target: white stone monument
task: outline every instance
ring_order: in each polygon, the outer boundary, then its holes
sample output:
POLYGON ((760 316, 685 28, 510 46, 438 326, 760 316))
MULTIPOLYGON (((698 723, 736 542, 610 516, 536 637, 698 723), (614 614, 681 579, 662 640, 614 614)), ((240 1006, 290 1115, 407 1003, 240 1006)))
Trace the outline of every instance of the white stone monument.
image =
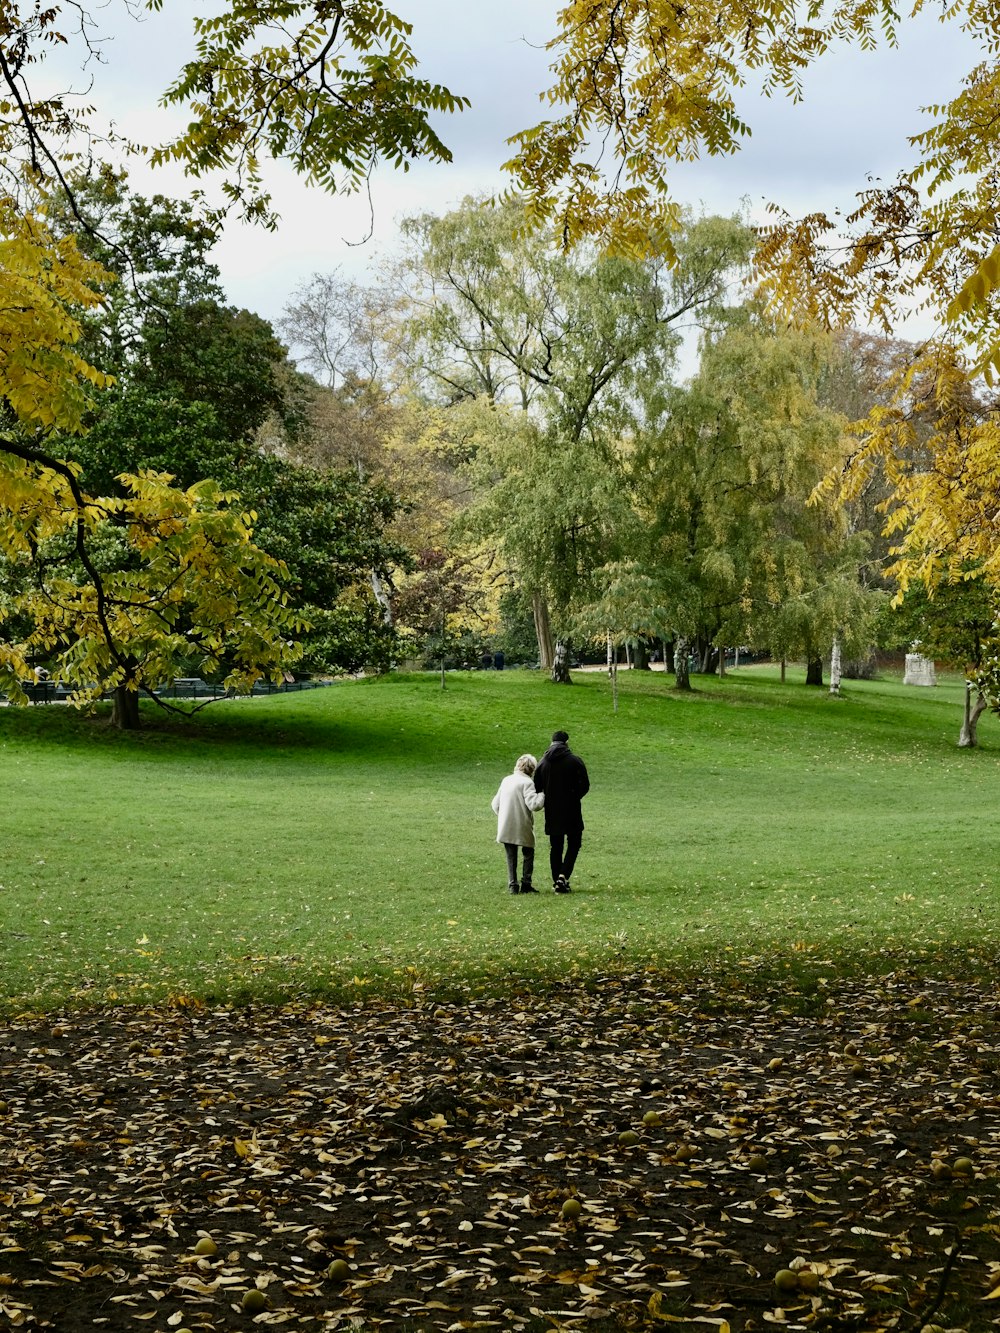
POLYGON ((905 660, 904 685, 925 686, 937 686, 934 660, 925 657, 918 652, 906 653, 905 660))

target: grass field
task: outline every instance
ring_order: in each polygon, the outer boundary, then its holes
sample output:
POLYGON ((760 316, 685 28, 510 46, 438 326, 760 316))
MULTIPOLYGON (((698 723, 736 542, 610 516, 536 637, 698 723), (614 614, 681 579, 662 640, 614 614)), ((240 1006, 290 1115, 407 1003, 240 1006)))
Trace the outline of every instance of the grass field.
MULTIPOLYGON (((6 788, 0 823, 0 1002, 8 1011, 63 1003, 300 997, 551 982, 647 965, 745 979, 783 969, 817 983, 834 969, 879 972, 905 965, 944 973, 992 975, 1000 937, 997 866, 1000 748, 996 718, 983 718, 979 751, 956 749, 963 688, 955 678, 930 691, 903 687, 897 680, 847 683, 842 700, 753 667, 720 681, 695 677, 696 693, 678 696, 663 675, 623 675, 616 715, 604 673, 578 675, 568 690, 528 672, 458 674, 392 677, 341 684, 322 691, 221 704, 188 723, 168 723, 154 710, 141 733, 123 734, 59 706, 0 710, 0 753, 6 788), (591 771, 584 845, 571 897, 509 898, 489 800, 521 751, 542 752, 555 727, 565 728, 591 771)), ((546 840, 539 836, 537 884, 546 888, 546 840)))

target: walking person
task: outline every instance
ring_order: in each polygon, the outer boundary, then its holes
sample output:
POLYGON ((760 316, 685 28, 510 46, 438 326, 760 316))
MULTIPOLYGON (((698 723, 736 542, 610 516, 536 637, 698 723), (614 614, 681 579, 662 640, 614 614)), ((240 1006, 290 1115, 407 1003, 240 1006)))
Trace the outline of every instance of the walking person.
POLYGON ((562 894, 571 892, 570 880, 581 846, 584 827, 581 802, 590 789, 589 777, 583 760, 569 749, 567 732, 559 730, 553 733, 551 744, 539 763, 534 774, 534 788, 545 797, 545 832, 550 841, 550 865, 554 892, 562 894))
POLYGON ((544 807, 544 797, 538 793, 532 780, 537 762, 533 755, 523 754, 516 762, 514 772, 503 779, 492 803, 492 808, 498 817, 497 842, 504 846, 508 873, 508 891, 512 894, 527 894, 538 893, 532 883, 534 851, 533 811, 544 807), (520 847, 522 863, 520 884, 518 880, 518 851, 520 847))

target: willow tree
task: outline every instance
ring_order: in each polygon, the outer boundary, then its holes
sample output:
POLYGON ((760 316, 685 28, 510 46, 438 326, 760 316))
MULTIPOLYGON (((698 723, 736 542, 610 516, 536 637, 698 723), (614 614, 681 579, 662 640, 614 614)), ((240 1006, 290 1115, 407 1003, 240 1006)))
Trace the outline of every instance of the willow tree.
MULTIPOLYGON (((614 450, 601 442, 547 438, 530 418, 509 408, 492 408, 480 434, 478 450, 468 470, 475 487, 475 498, 457 522, 458 532, 490 541, 505 566, 514 571, 522 587, 538 591, 546 604, 556 608, 563 646, 581 608, 591 599, 595 572, 619 552, 631 531, 633 512, 622 465, 614 450)), ((545 662, 557 683, 570 683, 566 648, 545 662)))
POLYGON ((720 308, 730 279, 749 258, 750 234, 737 219, 688 219, 672 270, 655 258, 639 261, 605 256, 583 248, 571 255, 560 253, 543 234, 526 231, 524 211, 515 200, 494 208, 473 199, 443 217, 425 215, 403 224, 411 245, 400 275, 405 293, 400 342, 412 379, 445 404, 475 398, 518 410, 532 422, 534 445, 547 459, 518 458, 518 434, 511 436, 512 447, 489 453, 489 492, 478 505, 480 532, 486 515, 497 515, 492 537, 502 546, 520 584, 531 597, 542 666, 555 665, 553 646, 569 629, 576 580, 585 579, 593 562, 584 554, 607 524, 596 523, 578 480, 586 476, 599 494, 615 490, 618 442, 629 433, 644 402, 670 375, 682 319, 720 308), (504 494, 517 489, 535 517, 515 551, 512 532, 522 530, 518 517, 499 512, 494 488, 500 483, 504 494), (541 496, 552 497, 547 519, 539 508, 541 496), (551 487, 552 476, 567 478, 564 490, 551 487), (523 479, 538 472, 533 494, 523 479))
POLYGON ((618 564, 608 569, 608 587, 616 588, 621 616, 644 619, 646 632, 677 641, 675 656, 682 669, 691 648, 707 659, 709 647, 744 642, 764 648, 793 647, 817 664, 840 625, 854 627, 862 639, 871 620, 859 612, 871 599, 856 578, 861 544, 848 530, 843 513, 807 503, 817 484, 844 455, 843 418, 819 405, 816 392, 830 351, 824 339, 776 329, 750 306, 734 315, 703 344, 699 371, 688 386, 670 389, 663 397, 660 419, 638 437, 630 475, 643 540, 630 571, 618 564))
MULTIPOLYGON (((736 96, 745 85, 762 80, 765 93, 800 99, 803 73, 836 46, 893 44, 904 27, 931 7, 923 0, 901 12, 888 0, 841 0, 807 9, 785 0, 762 7, 740 0, 723 8, 704 0, 678 7, 668 0, 580 0, 561 9, 553 41, 552 116, 514 138, 513 185, 534 219, 554 226, 567 246, 594 236, 611 249, 644 254, 653 235, 665 255, 678 228, 681 208, 671 196, 670 171, 676 163, 736 152, 751 128, 736 111, 736 96)), ((779 318, 834 327, 869 326, 889 335, 916 307, 943 332, 928 356, 943 368, 931 372, 945 390, 955 377, 948 364, 964 363, 961 374, 993 378, 1000 367, 1000 255, 995 222, 1000 201, 996 164, 1000 69, 995 6, 984 0, 963 0, 935 10, 941 23, 960 27, 975 56, 951 100, 922 110, 926 127, 911 135, 912 164, 891 183, 861 181, 853 204, 792 218, 776 202, 755 257, 758 281, 779 318)), ((889 502, 897 535, 909 524, 914 538, 903 542, 907 561, 923 558, 933 583, 935 561, 962 557, 962 522, 940 521, 956 504, 935 490, 945 458, 939 441, 933 465, 922 480, 897 474, 898 502, 889 502)), ((975 491, 998 471, 999 440, 992 407, 951 458, 958 487, 983 565, 977 577, 991 578, 996 534, 986 543, 975 491)), ((887 439, 884 416, 868 425, 874 452, 900 453, 887 439)), ((891 410, 907 418, 910 375, 896 377, 897 398, 891 410)), ((926 377, 928 358, 919 356, 911 375, 926 377)))

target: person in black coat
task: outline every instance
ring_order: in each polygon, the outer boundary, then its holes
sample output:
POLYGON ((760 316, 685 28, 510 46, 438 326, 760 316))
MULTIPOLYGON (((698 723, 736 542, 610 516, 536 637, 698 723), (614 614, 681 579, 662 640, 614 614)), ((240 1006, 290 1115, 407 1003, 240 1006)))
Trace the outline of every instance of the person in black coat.
POLYGON ((591 787, 585 763, 569 749, 567 732, 555 731, 552 737, 552 743, 537 766, 534 777, 536 791, 545 793, 545 832, 550 841, 550 865, 554 892, 571 893, 570 879, 581 847, 584 827, 581 802, 591 787))

